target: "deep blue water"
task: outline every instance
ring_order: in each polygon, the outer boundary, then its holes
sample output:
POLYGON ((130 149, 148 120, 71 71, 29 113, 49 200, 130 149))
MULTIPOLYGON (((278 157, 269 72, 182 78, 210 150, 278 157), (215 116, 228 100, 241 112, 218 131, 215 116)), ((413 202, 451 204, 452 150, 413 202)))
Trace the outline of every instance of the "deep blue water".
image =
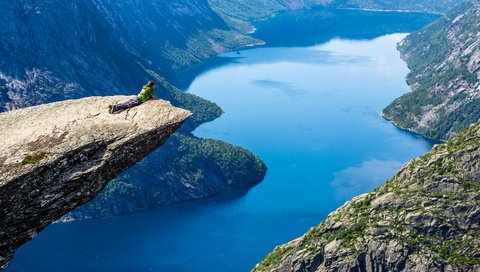
POLYGON ((218 103, 226 112, 222 117, 197 129, 194 134, 198 136, 219 139, 247 148, 265 160, 269 169, 264 181, 253 189, 224 194, 208 199, 177 204, 140 213, 104 219, 52 225, 20 249, 8 271, 247 271, 277 245, 292 240, 323 220, 328 214, 353 196, 370 191, 391 177, 403 163, 429 150, 433 144, 422 138, 397 129, 380 116, 381 109, 408 89, 404 79, 409 70, 399 57, 395 44, 406 35, 397 33, 414 31, 434 18, 430 15, 362 12, 340 12, 314 11, 287 13, 271 20, 259 23, 256 35, 267 40, 267 46, 222 55, 183 75, 183 84, 188 87, 188 91, 218 103), (295 42, 284 37, 275 40, 274 33, 295 33, 295 42), (336 29, 331 20, 343 23, 336 29), (323 25, 332 26, 322 30, 323 25))

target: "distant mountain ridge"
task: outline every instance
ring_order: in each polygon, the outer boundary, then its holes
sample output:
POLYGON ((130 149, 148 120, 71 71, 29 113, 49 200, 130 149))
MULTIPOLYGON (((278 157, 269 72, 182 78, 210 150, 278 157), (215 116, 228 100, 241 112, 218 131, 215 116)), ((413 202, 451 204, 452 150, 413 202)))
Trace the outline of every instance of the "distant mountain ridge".
POLYGON ((425 12, 440 13, 444 13, 450 9, 457 4, 461 3, 464 0, 405 0, 401 1, 381 0, 332 0, 331 5, 338 8, 354 8, 386 10, 395 10, 416 11, 425 12))
POLYGON ((456 135, 459 131, 480 120, 480 1, 470 0, 459 6, 440 19, 419 32, 411 34, 398 45, 401 53, 411 70, 407 78, 412 91, 397 99, 383 111, 384 116, 400 127, 437 140, 446 140, 456 135))

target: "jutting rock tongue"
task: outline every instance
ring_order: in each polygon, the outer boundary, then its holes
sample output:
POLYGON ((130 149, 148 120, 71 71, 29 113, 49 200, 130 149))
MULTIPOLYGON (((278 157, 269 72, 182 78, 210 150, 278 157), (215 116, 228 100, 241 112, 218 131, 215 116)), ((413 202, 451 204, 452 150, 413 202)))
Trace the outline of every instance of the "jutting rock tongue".
POLYGON ((151 100, 135 108, 113 115, 108 113, 106 106, 129 98, 124 96, 94 97, 42 105, 0 114, 0 126, 3 134, 0 144, 0 267, 4 269, 12 257, 14 250, 32 238, 47 226, 60 218, 66 213, 92 199, 99 193, 109 181, 159 147, 173 134, 190 115, 188 111, 174 107, 168 102, 161 100, 151 100))

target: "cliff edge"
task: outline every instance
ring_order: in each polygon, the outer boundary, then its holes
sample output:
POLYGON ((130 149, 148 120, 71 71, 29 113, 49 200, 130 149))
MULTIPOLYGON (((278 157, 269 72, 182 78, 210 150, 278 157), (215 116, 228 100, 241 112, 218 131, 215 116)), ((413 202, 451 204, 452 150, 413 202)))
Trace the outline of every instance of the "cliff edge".
POLYGON ((371 193, 355 198, 328 216, 326 220, 312 229, 299 239, 278 247, 252 270, 255 271, 437 271, 480 271, 480 123, 476 123, 453 139, 444 144, 435 146, 431 152, 406 164, 392 179, 371 193))
POLYGON ((4 268, 10 260, 15 249, 32 238, 51 223, 59 219, 66 213, 94 198, 106 185, 109 181, 159 147, 173 134, 190 115, 188 111, 174 107, 168 102, 161 100, 151 100, 135 108, 113 115, 107 112, 106 106, 129 98, 125 96, 112 96, 110 97, 93 97, 76 100, 71 100, 32 107, 0 114, 0 126, 2 130, 2 139, 0 143, 0 232, 0 267, 4 268))

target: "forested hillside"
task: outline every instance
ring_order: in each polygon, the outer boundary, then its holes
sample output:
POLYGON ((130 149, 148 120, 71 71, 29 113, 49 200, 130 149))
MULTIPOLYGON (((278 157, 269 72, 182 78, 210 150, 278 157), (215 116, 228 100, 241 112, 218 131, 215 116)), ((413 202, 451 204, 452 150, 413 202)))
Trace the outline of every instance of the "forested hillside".
POLYGON ((430 138, 444 140, 455 136, 457 132, 480 120, 480 3, 476 1, 469 1, 450 12, 444 17, 418 32, 410 35, 399 45, 399 49, 411 70, 407 78, 412 91, 396 100, 384 110, 384 116, 400 127, 422 134, 430 138))

